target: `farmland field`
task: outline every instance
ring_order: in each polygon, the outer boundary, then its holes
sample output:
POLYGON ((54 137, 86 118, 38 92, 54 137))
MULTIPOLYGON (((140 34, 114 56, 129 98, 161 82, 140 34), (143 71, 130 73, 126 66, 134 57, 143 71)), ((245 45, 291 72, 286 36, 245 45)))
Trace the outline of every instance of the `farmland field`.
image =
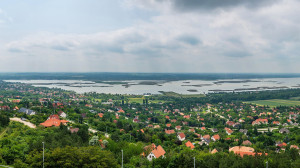
POLYGON ((247 103, 258 104, 256 105, 265 106, 263 105, 268 106, 274 107, 279 106, 296 106, 296 105, 300 106, 300 101, 291 100, 277 99, 272 99, 268 100, 264 100, 250 101, 246 102, 247 103))

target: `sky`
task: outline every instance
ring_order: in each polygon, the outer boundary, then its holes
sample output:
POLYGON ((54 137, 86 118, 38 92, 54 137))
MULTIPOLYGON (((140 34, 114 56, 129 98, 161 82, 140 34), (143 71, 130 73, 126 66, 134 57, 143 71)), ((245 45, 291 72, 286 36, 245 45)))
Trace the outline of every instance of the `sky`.
POLYGON ((41 0, 0 0, 0 72, 157 72, 208 73, 299 73, 300 55, 300 0, 170 0, 41 0))

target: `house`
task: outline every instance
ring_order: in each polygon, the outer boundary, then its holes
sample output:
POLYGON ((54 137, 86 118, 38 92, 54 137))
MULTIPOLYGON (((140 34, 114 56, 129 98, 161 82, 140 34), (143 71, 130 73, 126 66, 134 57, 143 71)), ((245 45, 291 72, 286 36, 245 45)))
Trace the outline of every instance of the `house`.
POLYGON ((67 117, 66 113, 62 111, 59 111, 58 114, 60 117, 65 118, 67 117))
POLYGON ((28 109, 24 108, 22 108, 17 112, 25 113, 27 115, 34 115, 37 113, 35 111, 28 109))
POLYGON ((230 135, 234 132, 229 128, 225 127, 226 132, 229 136, 230 135))
POLYGON ((165 128, 165 133, 168 134, 174 134, 176 132, 173 130, 166 130, 165 128))
POLYGON ((20 103, 21 100, 19 99, 15 99, 11 101, 14 103, 20 103))
POLYGON ((54 126, 57 127, 61 125, 61 124, 65 124, 69 122, 70 121, 64 120, 60 120, 58 115, 50 115, 46 121, 40 124, 41 125, 45 127, 50 127, 54 126))
POLYGON ((185 115, 184 118, 186 119, 190 119, 190 115, 185 115))
POLYGON ((71 133, 77 133, 79 130, 79 128, 71 128, 69 129, 71 133))
POLYGON ((199 128, 202 130, 206 130, 206 128, 204 127, 199 128))
POLYGON ((233 126, 235 123, 232 121, 228 121, 225 123, 229 126, 233 126))
POLYGON ((285 128, 281 128, 279 131, 279 133, 283 134, 284 133, 289 134, 291 132, 289 130, 285 128))
POLYGON ((200 139, 205 140, 210 140, 211 136, 210 138, 210 135, 205 135, 200 139))
POLYGON ((299 150, 299 147, 296 145, 292 145, 291 144, 290 149, 294 148, 298 150, 299 150))
POLYGON ((120 113, 124 113, 126 112, 122 109, 121 109, 116 112, 120 113))
POLYGON ((178 134, 177 137, 180 141, 184 141, 186 136, 185 135, 185 134, 181 132, 181 133, 178 134))
POLYGON ((278 121, 273 121, 273 124, 276 125, 280 125, 280 122, 278 121))
POLYGON ((166 127, 171 127, 171 124, 166 124, 166 127))
POLYGON ((243 133, 245 136, 247 134, 248 130, 246 129, 240 129, 239 132, 243 133))
POLYGON ((188 130, 190 131, 188 132, 193 132, 194 134, 195 130, 196 129, 192 128, 188 130))
POLYGON ((181 127, 183 126, 176 126, 175 129, 177 130, 181 130, 181 127))
POLYGON ((94 106, 90 104, 86 104, 85 107, 93 108, 92 107, 94 106))
POLYGON ((217 153, 219 151, 217 149, 213 149, 210 153, 213 154, 217 153))
POLYGON ((213 128, 212 131, 213 132, 215 133, 219 131, 218 130, 217 128, 213 128))
MULTIPOLYGON (((242 157, 245 155, 249 155, 253 156, 257 154, 258 155, 262 155, 262 153, 255 153, 253 148, 249 147, 241 146, 236 146, 231 148, 230 147, 229 152, 234 152, 236 154, 241 156, 242 157)), ((268 154, 266 153, 265 153, 266 155, 268 154)))
POLYGON ((281 147, 279 148, 284 148, 288 145, 284 142, 276 142, 276 146, 281 147))
POLYGON ((189 141, 185 143, 186 147, 188 147, 192 149, 196 147, 189 141))
POLYGON ((151 161, 153 160, 151 159, 155 159, 160 157, 164 157, 165 152, 166 153, 164 149, 159 145, 160 146, 155 147, 150 153, 147 157, 148 160, 151 161))
POLYGON ((102 113, 98 113, 98 116, 101 118, 103 118, 104 114, 102 113))
POLYGON ((220 136, 217 134, 211 137, 213 138, 210 138, 214 141, 216 141, 220 139, 220 136))
POLYGON ((176 123, 178 121, 176 119, 172 119, 171 121, 172 123, 176 123))
POLYGON ((244 140, 242 144, 246 146, 251 146, 252 144, 249 140, 245 140, 245 142, 244 140))
MULTIPOLYGON (((155 129, 160 128, 160 125, 154 125, 153 129, 154 128, 155 129)), ((175 131, 174 132, 175 134, 175 131)))
POLYGON ((256 119, 256 120, 252 122, 253 127, 255 125, 265 124, 268 124, 268 119, 256 119))

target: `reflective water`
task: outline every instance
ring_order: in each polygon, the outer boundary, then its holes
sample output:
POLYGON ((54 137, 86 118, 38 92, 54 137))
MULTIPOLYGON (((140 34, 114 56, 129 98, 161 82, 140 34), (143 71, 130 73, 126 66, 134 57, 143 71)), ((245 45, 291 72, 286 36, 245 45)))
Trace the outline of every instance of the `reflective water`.
MULTIPOLYGON (((182 94, 195 94, 212 92, 227 91, 251 91, 272 90, 279 89, 296 88, 300 87, 300 78, 267 78, 263 79, 247 79, 243 80, 239 79, 229 80, 191 80, 169 81, 149 81, 134 80, 128 81, 121 81, 129 84, 120 84, 96 83, 91 81, 73 80, 5 80, 8 82, 18 82, 30 84, 37 87, 62 88, 60 89, 70 90, 74 91, 78 93, 93 92, 101 93, 124 94, 143 94, 148 93, 155 94, 159 94, 159 91, 171 91, 182 94)), ((104 81, 107 82, 121 82, 119 81, 104 81)))

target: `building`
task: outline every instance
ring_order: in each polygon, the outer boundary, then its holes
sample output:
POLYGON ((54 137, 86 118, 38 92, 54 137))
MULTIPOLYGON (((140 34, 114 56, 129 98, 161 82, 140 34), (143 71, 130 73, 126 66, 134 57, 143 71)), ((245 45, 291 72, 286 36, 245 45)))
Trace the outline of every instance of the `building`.
POLYGON ((188 147, 192 149, 194 149, 196 147, 189 141, 185 143, 186 147, 188 147))
POLYGON ((148 160, 151 161, 153 160, 151 159, 155 159, 160 157, 164 157, 165 152, 166 153, 164 149, 159 145, 160 146, 154 147, 154 148, 147 157, 148 160))
POLYGON ((185 135, 184 133, 179 133, 177 136, 177 137, 180 141, 184 141, 186 136, 185 135))
POLYGON ((45 127, 50 127, 54 126, 57 127, 61 125, 61 124, 65 124, 69 122, 69 121, 64 120, 60 120, 58 115, 50 115, 46 121, 40 124, 41 125, 45 127))
POLYGON ((34 115, 37 113, 34 111, 29 109, 23 108, 21 108, 21 110, 20 108, 18 112, 23 113, 25 113, 27 115, 34 115))
POLYGON ((61 111, 59 111, 58 114, 60 117, 65 118, 67 117, 67 114, 65 112, 61 111))
POLYGON ((220 136, 217 134, 211 137, 213 138, 210 138, 214 141, 216 141, 220 139, 220 136))

